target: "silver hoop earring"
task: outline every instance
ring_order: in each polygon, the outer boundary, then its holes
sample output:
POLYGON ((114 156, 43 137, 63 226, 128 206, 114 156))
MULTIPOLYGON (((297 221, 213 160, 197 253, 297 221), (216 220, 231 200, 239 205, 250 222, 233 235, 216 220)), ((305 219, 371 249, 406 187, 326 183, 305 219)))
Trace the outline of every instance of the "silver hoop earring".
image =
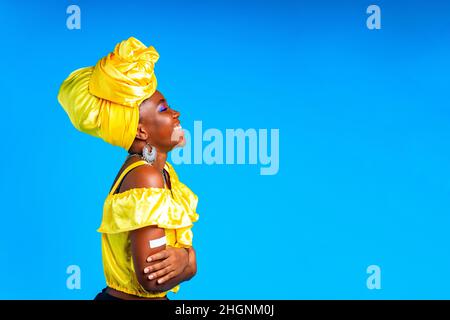
POLYGON ((143 148, 143 150, 142 152, 144 160, 148 162, 149 164, 153 164, 156 158, 156 152, 157 154, 155 147, 153 147, 147 143, 143 148), (151 151, 149 151, 149 148, 151 148, 151 151))

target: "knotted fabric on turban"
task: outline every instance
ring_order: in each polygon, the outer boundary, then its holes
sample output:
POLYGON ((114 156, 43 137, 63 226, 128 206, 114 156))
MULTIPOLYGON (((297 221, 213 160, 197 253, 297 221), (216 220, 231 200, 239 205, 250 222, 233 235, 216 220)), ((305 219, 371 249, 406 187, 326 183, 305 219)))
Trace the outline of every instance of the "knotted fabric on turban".
POLYGON ((86 67, 73 71, 61 85, 58 96, 58 100, 68 115, 72 123, 78 130, 101 138, 105 141, 128 150, 135 139, 139 118, 139 105, 156 91, 157 81, 154 72, 154 66, 160 56, 152 46, 147 47, 135 38, 131 37, 129 39, 117 44, 113 52, 103 58, 93 67, 86 67))

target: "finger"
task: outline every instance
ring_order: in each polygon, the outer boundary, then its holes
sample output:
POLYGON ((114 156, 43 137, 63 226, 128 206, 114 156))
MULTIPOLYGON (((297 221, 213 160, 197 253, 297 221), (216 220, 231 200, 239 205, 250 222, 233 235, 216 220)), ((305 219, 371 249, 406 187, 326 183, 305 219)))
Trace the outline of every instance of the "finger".
POLYGON ((170 272, 165 276, 164 276, 157 280, 158 285, 159 284, 162 284, 171 279, 174 277, 175 277, 175 272, 173 271, 171 272, 170 272))
POLYGON ((151 273, 148 277, 149 280, 152 280, 164 276, 172 271, 172 269, 169 265, 169 267, 166 267, 156 272, 151 273))
POLYGON ((151 261, 164 259, 168 257, 168 252, 167 250, 163 250, 159 252, 152 255, 147 258, 147 262, 151 262, 151 261))
POLYGON ((146 267, 144 270, 144 273, 148 273, 153 271, 157 271, 164 268, 168 266, 169 264, 166 259, 161 262, 155 263, 154 265, 146 267))

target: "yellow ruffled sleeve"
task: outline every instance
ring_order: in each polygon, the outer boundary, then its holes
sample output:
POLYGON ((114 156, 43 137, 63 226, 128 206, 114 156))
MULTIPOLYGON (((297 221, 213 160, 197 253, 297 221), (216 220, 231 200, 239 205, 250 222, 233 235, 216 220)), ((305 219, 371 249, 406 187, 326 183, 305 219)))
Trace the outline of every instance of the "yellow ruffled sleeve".
POLYGON ((128 190, 119 194, 109 195, 105 201, 103 211, 103 219, 100 227, 97 231, 103 233, 111 234, 130 231, 152 225, 156 225, 163 229, 176 229, 176 246, 187 247, 192 246, 192 239, 193 237, 191 229, 194 222, 198 220, 198 215, 195 210, 197 205, 198 198, 192 191, 179 181, 175 177, 176 186, 172 190, 161 188, 137 188, 128 190))

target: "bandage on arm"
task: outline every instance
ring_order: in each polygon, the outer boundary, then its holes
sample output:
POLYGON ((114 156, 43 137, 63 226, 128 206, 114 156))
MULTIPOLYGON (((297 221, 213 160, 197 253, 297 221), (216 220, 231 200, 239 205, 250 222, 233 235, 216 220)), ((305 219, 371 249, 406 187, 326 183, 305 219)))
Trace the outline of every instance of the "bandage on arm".
POLYGON ((167 242, 166 240, 166 236, 164 236, 157 239, 149 240, 149 246, 151 249, 159 247, 164 245, 165 246, 167 242))

